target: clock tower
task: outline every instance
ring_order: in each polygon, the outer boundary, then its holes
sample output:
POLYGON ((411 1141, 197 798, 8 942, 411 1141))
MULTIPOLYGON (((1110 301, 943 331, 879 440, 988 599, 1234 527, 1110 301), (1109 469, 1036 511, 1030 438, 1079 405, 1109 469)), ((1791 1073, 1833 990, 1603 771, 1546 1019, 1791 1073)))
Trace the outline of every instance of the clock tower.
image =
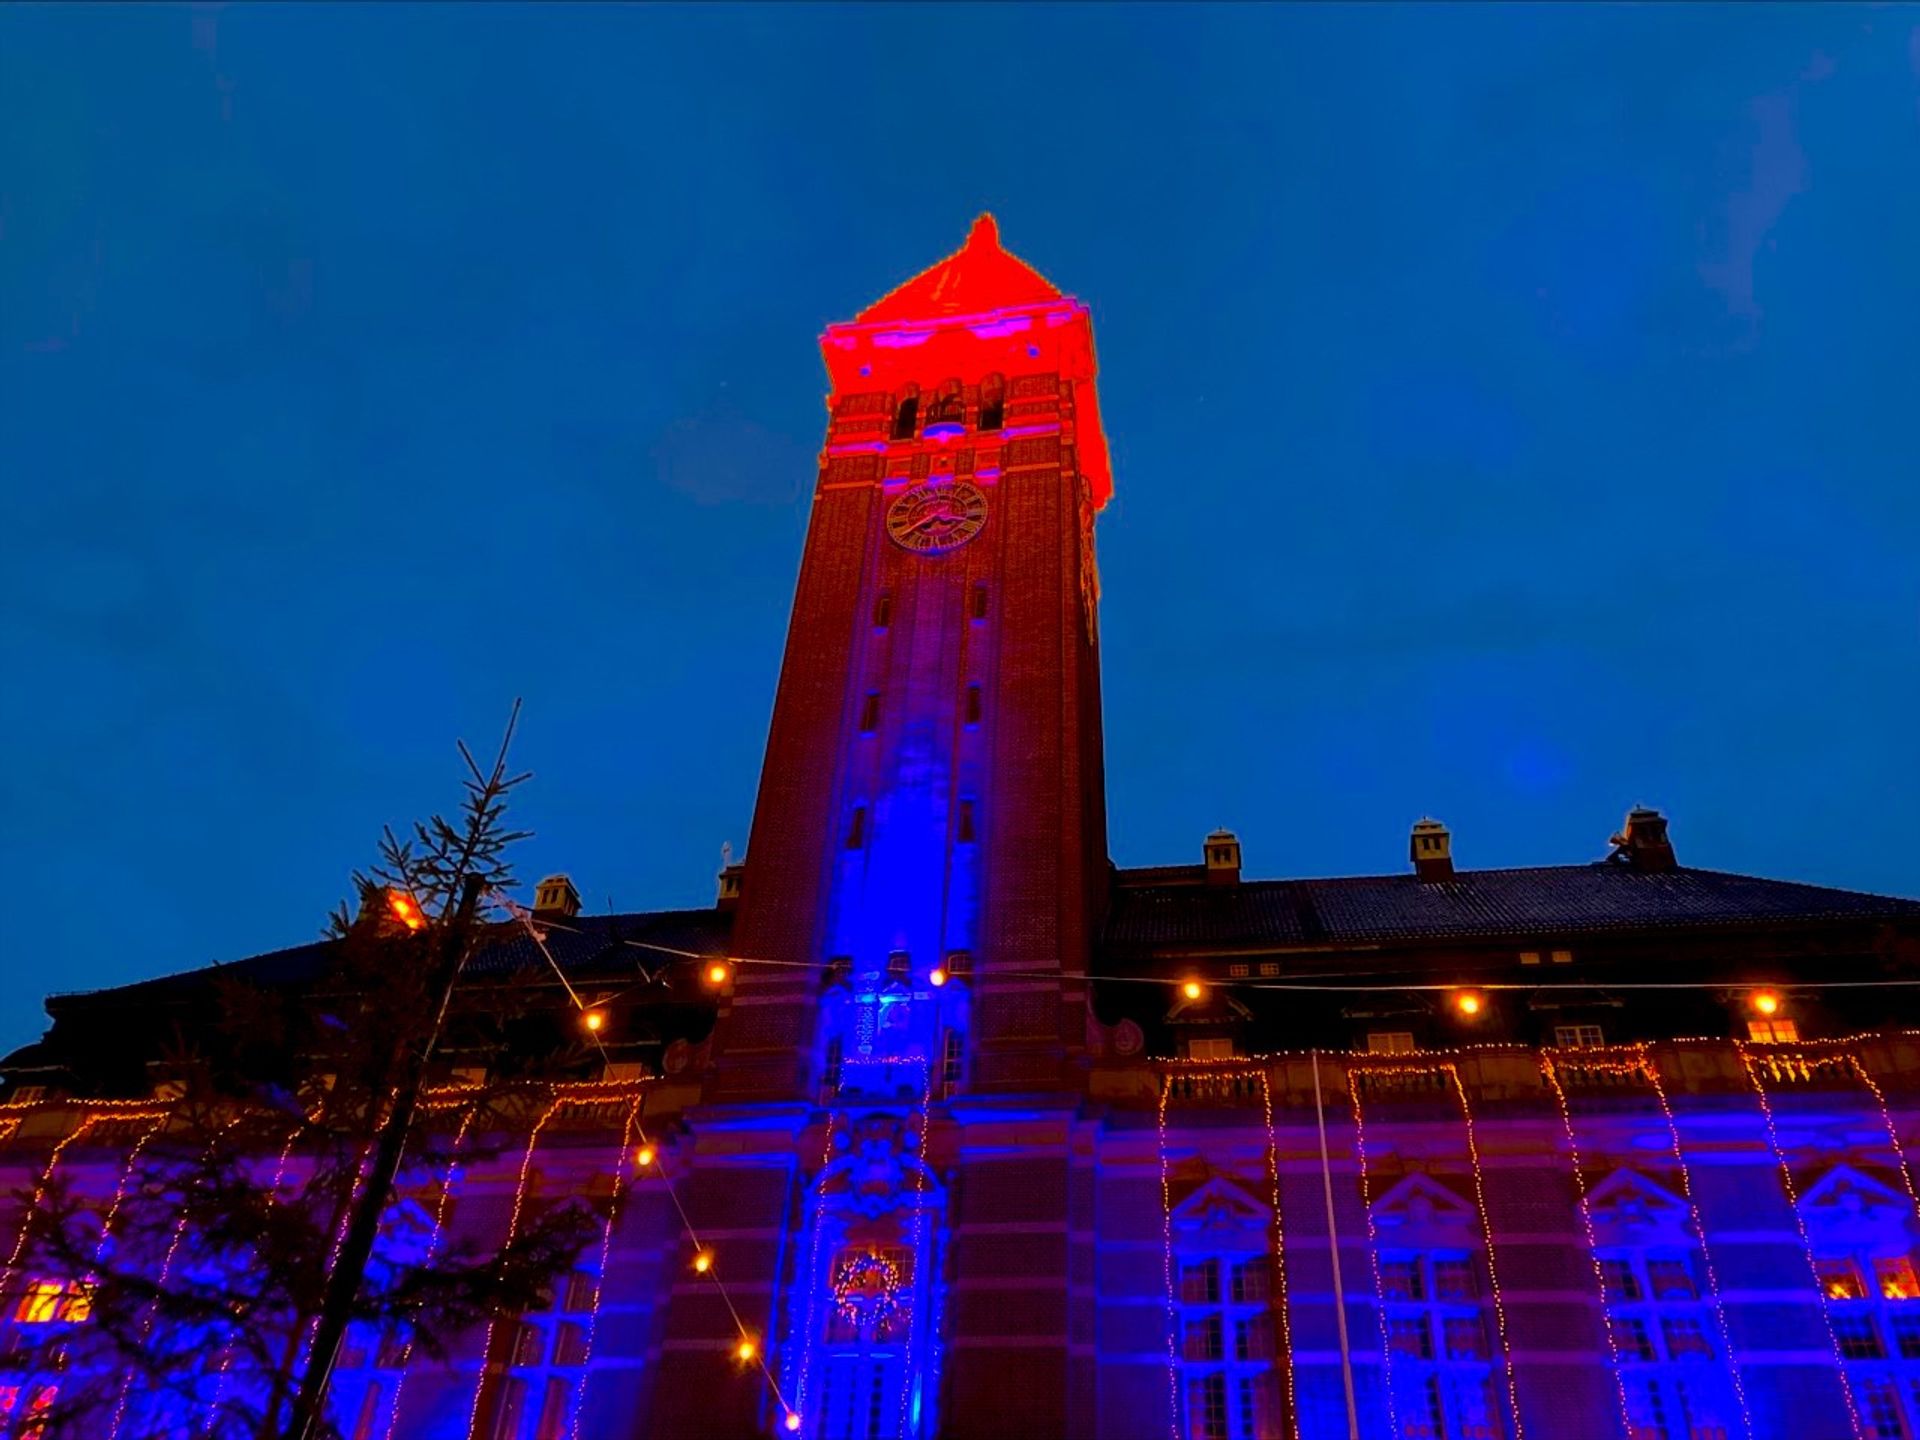
POLYGON ((1112 489, 1094 389, 1095 361, 1088 309, 1001 247, 993 218, 980 216, 961 249, 822 336, 830 412, 740 892, 733 951, 775 965, 742 965, 718 1029, 712 1100, 812 1099, 830 1093, 1047 1091, 1078 1088, 1067 1072, 1084 1038, 1084 976, 1107 885, 1093 526, 1112 489))

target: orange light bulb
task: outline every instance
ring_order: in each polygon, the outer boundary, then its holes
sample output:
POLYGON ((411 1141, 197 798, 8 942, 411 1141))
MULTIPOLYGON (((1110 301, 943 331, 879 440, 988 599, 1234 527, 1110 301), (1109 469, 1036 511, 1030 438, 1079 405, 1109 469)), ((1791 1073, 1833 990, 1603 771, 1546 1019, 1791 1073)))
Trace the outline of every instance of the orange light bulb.
POLYGON ((708 1273, 712 1266, 712 1257, 709 1251, 701 1251, 696 1253, 693 1262, 693 1267, 696 1272, 702 1274, 708 1273))
POLYGON ((635 1154, 636 1163, 641 1167, 647 1167, 652 1165, 656 1158, 656 1151, 650 1144, 639 1147, 635 1154))
POLYGON ((1457 995, 1454 1002, 1456 1008, 1461 1015, 1471 1018, 1477 1016, 1483 1008, 1484 1003, 1480 995, 1470 990, 1457 995))
POLYGON ((598 1010, 587 1010, 582 1017, 582 1023, 589 1032, 599 1032, 605 1024, 605 1014, 598 1010))
POLYGON ((743 1337, 736 1347, 735 1352, 736 1358, 742 1361, 752 1361, 757 1354, 757 1347, 754 1341, 749 1337, 743 1337))
POLYGON ((714 963, 707 968, 705 978, 710 985, 717 986, 724 985, 730 977, 730 969, 725 963, 714 963))
POLYGON ((1199 1000, 1203 993, 1203 987, 1198 981, 1190 980, 1182 984, 1182 992, 1187 1000, 1199 1000))
POLYGON ((929 974, 929 984, 936 988, 943 986, 947 982, 948 976, 947 971, 943 968, 936 967, 929 974))
POLYGON ((796 1412, 789 1411, 785 1418, 785 1428, 791 1432, 797 1432, 801 1426, 801 1416, 796 1412))
POLYGON ((1779 995, 1775 991, 1762 989, 1755 992, 1752 996, 1752 1006, 1760 1014, 1770 1016, 1780 1010, 1781 1002, 1779 995))

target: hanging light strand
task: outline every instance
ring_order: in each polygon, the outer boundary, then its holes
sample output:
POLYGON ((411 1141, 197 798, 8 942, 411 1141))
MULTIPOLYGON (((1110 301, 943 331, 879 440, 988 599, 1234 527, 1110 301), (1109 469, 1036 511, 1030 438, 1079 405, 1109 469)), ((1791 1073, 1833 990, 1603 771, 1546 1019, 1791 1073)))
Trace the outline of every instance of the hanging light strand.
POLYGON ((1569 1100, 1559 1077, 1555 1061, 1551 1057, 1541 1056, 1540 1071, 1554 1095, 1563 1123, 1571 1168, 1576 1187, 1577 1205, 1600 1301, 1600 1318, 1606 1341, 1608 1361, 1621 1411, 1624 1434, 1632 1434, 1634 1427, 1617 1345, 1614 1339, 1611 1310, 1595 1227, 1589 1206, 1588 1191, 1569 1100))
MULTIPOLYGON (((1349 1065, 1342 1068, 1343 1082, 1347 1088, 1355 1130, 1355 1150, 1361 1201, 1366 1223, 1369 1261, 1373 1278, 1376 1303, 1375 1312, 1383 1355, 1382 1386, 1388 1413, 1388 1435, 1398 1436, 1401 1432, 1397 1414, 1397 1402, 1393 1381, 1393 1355, 1387 1320, 1384 1282, 1380 1264, 1378 1232, 1372 1202, 1360 1073, 1349 1065)), ((1335 1298, 1343 1308, 1347 1298, 1343 1295, 1335 1298)))
MULTIPOLYGON (((437 1255, 459 1170, 459 1154, 477 1112, 469 1105, 464 1111, 450 1149, 438 1192, 422 1265, 430 1265, 437 1255)), ((400 1406, 414 1348, 413 1338, 410 1333, 403 1347, 393 1393, 388 1402, 383 1440, 392 1440, 400 1412, 400 1406)))
POLYGON ((1461 1107, 1470 1162, 1475 1198, 1486 1248, 1488 1274, 1514 1428, 1514 1440, 1524 1440, 1524 1430, 1520 1407, 1508 1324, 1499 1278, 1496 1248, 1485 1197, 1482 1168, 1468 1093, 1457 1066, 1449 1063, 1444 1068, 1451 1081, 1461 1107))
POLYGON ((591 1360, 598 1319, 606 1286, 613 1234, 623 1196, 629 1156, 638 1126, 644 1092, 637 1092, 631 1100, 623 1127, 621 1148, 614 1172, 608 1213, 600 1240, 598 1266, 594 1281, 593 1299, 585 1328, 580 1389, 573 1399, 573 1410, 568 1430, 569 1440, 580 1440, 580 1429, 585 1410, 586 1393, 592 1377, 591 1360))
POLYGON ((1293 1440, 1301 1440, 1296 1391, 1285 1246, 1282 1220, 1279 1163, 1271 1078, 1267 1069, 1257 1071, 1260 1080, 1267 1145, 1267 1164, 1271 1203, 1273 1256, 1281 1351, 1283 1358, 1282 1371, 1287 1424, 1293 1440))
POLYGON ((1800 1207, 1798 1191, 1790 1165, 1780 1145, 1773 1108, 1756 1060, 1743 1042, 1734 1041, 1759 1104, 1770 1146, 1780 1172, 1787 1201, 1793 1214, 1810 1275, 1821 1306, 1823 1319, 1842 1387, 1854 1440, 1866 1440, 1857 1400, 1844 1360, 1825 1288, 1820 1282, 1811 1239, 1800 1207))
POLYGON ((1176 1344, 1177 1318, 1172 1227, 1171 1193, 1167 1144, 1167 1112, 1172 1078, 1163 1076, 1160 1084, 1157 1117, 1159 1174, 1163 1213, 1163 1272, 1165 1287, 1165 1315, 1169 1396, 1169 1440, 1181 1440, 1179 1366, 1176 1344))

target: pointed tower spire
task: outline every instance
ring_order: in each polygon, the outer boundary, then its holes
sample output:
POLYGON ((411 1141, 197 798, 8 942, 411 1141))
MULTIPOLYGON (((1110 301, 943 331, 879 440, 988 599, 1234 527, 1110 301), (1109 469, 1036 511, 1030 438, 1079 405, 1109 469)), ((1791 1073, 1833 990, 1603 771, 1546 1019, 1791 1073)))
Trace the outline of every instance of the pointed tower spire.
POLYGON ((1030 266, 1001 247, 997 223, 991 214, 983 212, 973 223, 961 249, 913 277, 858 315, 858 322, 935 320, 957 315, 984 313, 1005 307, 1043 303, 1061 298, 1061 292, 1030 266))

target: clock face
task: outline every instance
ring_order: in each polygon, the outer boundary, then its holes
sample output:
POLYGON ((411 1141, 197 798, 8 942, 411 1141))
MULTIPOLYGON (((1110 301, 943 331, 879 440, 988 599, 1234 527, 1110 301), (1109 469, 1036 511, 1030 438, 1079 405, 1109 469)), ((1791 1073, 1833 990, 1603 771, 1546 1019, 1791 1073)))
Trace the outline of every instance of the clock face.
POLYGON ((976 536, 985 524, 988 503, 982 491, 968 482, 942 479, 917 483, 899 495, 888 510, 886 523, 889 536, 899 546, 920 553, 938 553, 956 548, 976 536))

